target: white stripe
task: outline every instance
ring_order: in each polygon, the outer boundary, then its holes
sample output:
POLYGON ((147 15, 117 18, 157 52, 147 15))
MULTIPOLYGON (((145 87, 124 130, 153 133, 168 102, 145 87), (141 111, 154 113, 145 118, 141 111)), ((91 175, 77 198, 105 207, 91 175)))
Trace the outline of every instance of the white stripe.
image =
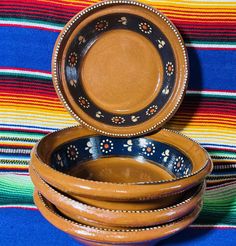
POLYGON ((38 208, 34 205, 0 205, 0 208, 31 208, 36 209, 38 208))
POLYGON ((0 24, 4 24, 17 25, 22 25, 32 27, 38 27, 60 31, 63 29, 63 26, 58 26, 47 24, 40 23, 36 22, 27 22, 21 21, 19 18, 19 21, 11 20, 0 20, 0 24))
POLYGON ((235 48, 236 50, 236 45, 234 44, 230 45, 230 44, 225 45, 227 44, 207 44, 209 43, 205 44, 191 43, 185 43, 186 48, 187 47, 202 48, 235 48))
MULTIPOLYGON (((4 157, 4 160, 20 160, 18 159, 26 161, 30 161, 30 157, 28 156, 23 156, 25 157, 21 156, 17 158, 18 157, 8 157, 10 156, 6 157, 6 156, 3 157, 1 153, 0 155, 0 159, 3 159, 4 157)), ((3 164, 6 165, 8 164, 3 164)), ((17 166, 19 166, 18 164, 17 166)))
POLYGON ((17 74, 23 74, 40 76, 48 78, 52 78, 52 75, 49 73, 37 71, 32 71, 17 69, 8 69, 0 68, 0 73, 4 73, 17 74))
POLYGON ((220 91, 209 91, 205 90, 203 91, 187 90, 186 94, 190 94, 205 95, 216 95, 231 96, 236 96, 236 92, 226 92, 222 91, 224 92, 220 91))

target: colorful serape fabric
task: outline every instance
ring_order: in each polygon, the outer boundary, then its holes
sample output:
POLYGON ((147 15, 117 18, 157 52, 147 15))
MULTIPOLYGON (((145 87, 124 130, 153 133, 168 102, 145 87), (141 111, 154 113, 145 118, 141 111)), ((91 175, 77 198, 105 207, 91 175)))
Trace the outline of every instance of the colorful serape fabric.
MULTIPOLYGON (((5 210, 10 207, 27 208, 34 207, 32 197, 33 186, 28 175, 28 163, 32 146, 45 135, 50 132, 73 125, 78 124, 63 107, 56 95, 52 83, 50 63, 54 44, 60 31, 68 20, 81 10, 98 1, 94 0, 84 1, 78 0, 0 0, 0 127, 0 202, 1 210, 5 210)), ((177 1, 163 0, 144 0, 144 2, 160 10, 170 18, 182 34, 188 51, 190 64, 190 79, 186 96, 178 112, 165 127, 176 130, 200 142, 200 144, 208 150, 214 162, 214 171, 208 179, 208 189, 206 193, 203 211, 195 224, 202 228, 218 225, 225 226, 236 226, 236 64, 236 2, 228 0, 217 1, 211 0, 206 1, 202 0, 177 1)))

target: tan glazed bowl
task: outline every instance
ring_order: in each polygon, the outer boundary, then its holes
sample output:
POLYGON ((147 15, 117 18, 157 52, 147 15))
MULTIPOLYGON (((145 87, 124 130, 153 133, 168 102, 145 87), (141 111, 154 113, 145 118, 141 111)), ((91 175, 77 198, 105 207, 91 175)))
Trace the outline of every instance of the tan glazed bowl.
POLYGON ((31 165, 44 180, 52 186, 74 197, 85 197, 96 200, 117 201, 140 201, 157 199, 163 196, 167 196, 182 192, 201 183, 204 179, 212 170, 212 163, 208 154, 199 144, 188 138, 175 132, 163 129, 158 132, 148 136, 128 139, 122 138, 114 138, 101 136, 89 130, 79 127, 72 127, 48 135, 35 145, 31 154, 31 165))
POLYGON ((202 199, 202 196, 205 189, 205 184, 201 184, 201 185, 193 189, 182 194, 182 198, 180 202, 175 202, 170 206, 159 209, 151 210, 143 210, 139 211, 131 210, 113 210, 97 208, 72 199, 65 194, 65 195, 57 191, 44 182, 34 170, 30 166, 30 172, 31 178, 37 190, 60 211, 65 215, 75 221, 93 226, 98 225, 105 228, 116 227, 140 227, 157 225, 173 221, 182 217, 191 212, 195 207, 202 199))
POLYGON ((61 215, 54 206, 41 195, 36 191, 34 195, 34 200, 39 210, 46 219, 55 226, 73 237, 80 242, 86 245, 109 245, 111 244, 123 246, 128 245, 138 245, 149 246, 155 243, 184 229, 196 219, 201 209, 201 203, 196 204, 195 208, 192 212, 178 220, 158 226, 149 227, 145 227, 138 229, 121 229, 117 230, 113 229, 105 229, 87 225, 80 223, 75 222, 68 219, 61 215))

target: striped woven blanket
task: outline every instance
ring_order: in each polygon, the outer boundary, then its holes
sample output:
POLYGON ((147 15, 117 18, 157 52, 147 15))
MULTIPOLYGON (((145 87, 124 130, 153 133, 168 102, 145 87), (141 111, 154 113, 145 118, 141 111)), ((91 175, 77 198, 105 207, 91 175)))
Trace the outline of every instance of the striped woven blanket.
MULTIPOLYGON (((78 124, 65 110, 57 97, 52 84, 50 65, 53 47, 57 37, 60 31, 69 19, 84 8, 99 1, 95 0, 84 1, 80 0, 0 0, 0 7, 0 166, 0 208, 11 207, 34 207, 32 197, 33 186, 28 175, 28 163, 32 146, 47 133, 73 125, 78 124)), ((236 2, 228 0, 191 0, 187 1, 147 0, 145 2, 160 10, 170 18, 177 27, 185 40, 190 60, 190 79, 187 94, 183 103, 177 113, 165 127, 176 130, 200 142, 209 152, 214 162, 214 171, 208 179, 208 189, 205 196, 204 208, 196 224, 203 225, 225 225, 229 227, 236 227, 236 82, 236 2)))

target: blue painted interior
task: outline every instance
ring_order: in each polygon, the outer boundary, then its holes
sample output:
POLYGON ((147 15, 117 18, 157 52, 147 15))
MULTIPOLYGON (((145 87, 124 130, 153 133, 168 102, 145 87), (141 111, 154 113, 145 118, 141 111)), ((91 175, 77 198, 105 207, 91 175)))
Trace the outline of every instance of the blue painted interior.
POLYGON ((122 138, 114 138, 102 136, 95 136, 91 137, 86 137, 77 139, 60 146, 53 152, 51 164, 54 169, 65 172, 78 165, 86 161, 93 160, 100 158, 117 157, 142 158, 147 161, 156 165, 162 166, 175 176, 180 177, 190 174, 192 171, 192 164, 190 159, 180 151, 173 146, 146 138, 134 138, 130 139, 122 138))

